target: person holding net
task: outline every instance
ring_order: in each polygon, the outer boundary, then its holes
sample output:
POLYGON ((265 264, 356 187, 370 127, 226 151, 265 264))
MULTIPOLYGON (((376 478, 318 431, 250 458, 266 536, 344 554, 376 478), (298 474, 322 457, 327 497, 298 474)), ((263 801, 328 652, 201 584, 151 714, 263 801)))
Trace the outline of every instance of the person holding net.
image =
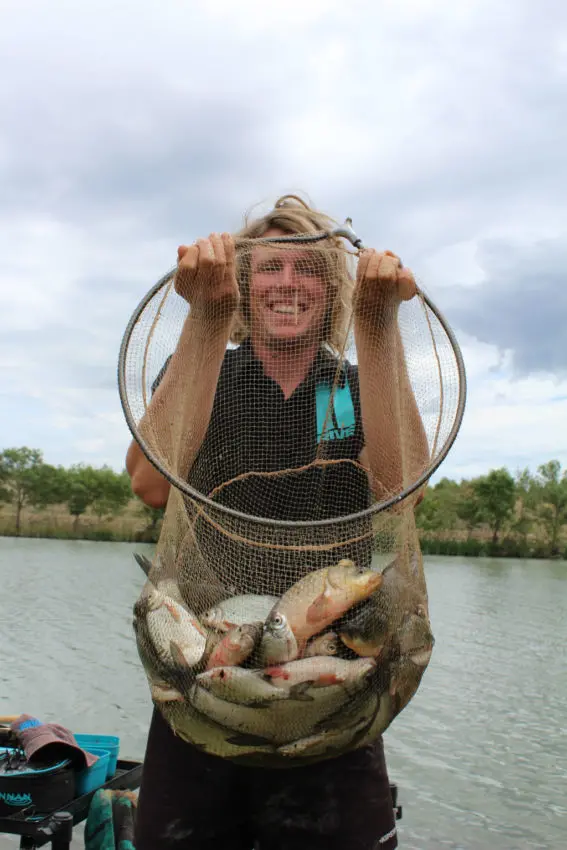
MULTIPOLYGON (((161 457, 198 491, 243 514, 296 523, 354 515, 403 492, 427 467, 428 443, 408 377, 397 321, 399 305, 417 294, 413 275, 392 252, 361 251, 355 277, 338 238, 330 236, 315 248, 308 242, 287 246, 286 237, 332 231, 336 223, 295 196, 283 196, 268 214, 247 224, 236 237, 215 234, 179 249, 174 290, 191 306, 174 352, 160 371, 141 431, 160 446, 161 457), (350 364, 344 354, 353 333, 358 365, 350 364), (244 241, 252 247, 239 252, 244 241)), ((369 745, 315 763, 285 769, 247 766, 209 754, 176 736, 159 710, 154 709, 146 752, 137 819, 136 850, 174 847, 261 850, 397 847, 395 821, 381 736, 369 745)), ((265 592, 285 593, 287 562, 297 571, 298 554, 275 554, 260 546, 251 556, 238 535, 215 544, 206 522, 199 527, 199 548, 209 559, 230 564, 233 591, 258 591, 258 574, 267 575, 265 592)), ((172 488, 133 440, 126 460, 134 491, 148 506, 165 507, 172 488)), ((372 558, 366 519, 339 553, 362 566, 372 558)), ((337 559, 332 546, 311 546, 302 569, 313 569, 337 559)))

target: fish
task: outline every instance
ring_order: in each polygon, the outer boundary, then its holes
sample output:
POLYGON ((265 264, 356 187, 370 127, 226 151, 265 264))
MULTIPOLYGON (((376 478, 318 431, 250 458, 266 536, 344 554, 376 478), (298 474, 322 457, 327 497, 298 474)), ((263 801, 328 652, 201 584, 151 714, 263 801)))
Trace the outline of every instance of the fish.
POLYGON ((358 711, 355 718, 349 718, 348 725, 342 724, 334 728, 329 728, 278 747, 278 754, 287 758, 297 758, 334 756, 339 755, 352 747, 353 743, 360 734, 365 735, 373 724, 380 705, 380 696, 372 695, 358 711))
MULTIPOLYGON (((145 556, 138 553, 134 553, 134 558, 148 579, 156 589, 177 602, 184 603, 179 590, 177 582, 171 577, 156 578, 154 567, 149 559, 145 556), (154 576, 150 579, 150 573, 154 570, 154 576)), ((159 556, 156 565, 159 573, 159 556)))
POLYGON ((160 711, 166 719, 174 734, 203 752, 218 756, 241 759, 247 756, 251 758, 275 753, 275 746, 259 736, 240 734, 222 727, 199 713, 187 702, 183 705, 178 702, 167 702, 160 705, 160 711))
POLYGON ((286 616, 278 612, 270 616, 264 626, 257 662, 262 666, 279 664, 297 658, 300 653, 298 642, 286 616))
POLYGON ((208 658, 206 665, 206 669, 239 665, 249 657, 262 633, 262 622, 247 624, 237 626, 228 631, 216 644, 208 658))
POLYGON ((418 610, 423 602, 423 597, 414 584, 407 579, 400 568, 399 558, 395 558, 382 572, 383 581, 380 587, 365 601, 351 610, 336 627, 340 639, 344 645, 361 657, 379 658, 399 628, 407 611, 418 610))
POLYGON ((315 656, 333 656, 338 654, 340 642, 337 632, 330 631, 312 638, 307 644, 303 656, 305 658, 315 656))
POLYGON ((184 702, 184 696, 180 691, 170 685, 166 682, 158 680, 150 676, 149 679, 151 697, 155 703, 178 702, 184 702))
POLYGON ((258 621, 264 622, 277 601, 277 597, 273 596, 256 594, 246 594, 230 597, 220 602, 201 615, 201 621, 206 626, 221 632, 226 632, 237 626, 252 623, 258 621))
POLYGON ((280 688, 291 689, 303 685, 308 685, 313 688, 320 688, 332 685, 341 685, 351 692, 364 686, 367 682, 368 676, 375 670, 375 662, 371 659, 348 660, 332 657, 316 656, 295 660, 281 665, 265 668, 263 672, 264 678, 272 684, 280 688))
POLYGON ((343 687, 335 685, 313 689, 306 691, 308 699, 300 704, 294 699, 280 699, 272 701, 268 705, 248 706, 221 699, 209 690, 196 682, 192 687, 188 698, 193 708, 210 720, 240 735, 259 737, 272 744, 284 744, 311 734, 318 724, 348 704, 349 695, 343 687))
POLYGON ((413 697, 417 691, 426 668, 431 658, 435 641, 432 633, 428 616, 422 605, 417 612, 406 615, 397 635, 397 648, 400 655, 392 662, 389 692, 393 700, 394 708, 396 714, 400 713, 413 697))
MULTIPOLYGON (((155 588, 151 588, 137 602, 134 607, 134 624, 138 645, 143 662, 159 675, 160 671, 169 671, 173 668, 182 669, 189 669, 198 665, 204 654, 207 643, 207 633, 194 615, 183 605, 155 588)), ((168 680, 168 676, 162 674, 161 677, 168 680)))
POLYGON ((427 666, 431 657, 435 641, 425 607, 420 604, 413 613, 406 614, 403 622, 397 633, 397 642, 401 656, 409 656, 417 666, 427 666))
POLYGON ((360 572, 351 560, 343 559, 338 564, 311 572, 293 585, 274 606, 265 623, 261 657, 264 664, 273 664, 293 660, 302 654, 308 641, 340 617, 351 607, 371 595, 382 584, 382 574, 371 570, 360 572))
POLYGON ((389 693, 392 699, 395 715, 399 714, 407 705, 411 700, 417 691, 423 677, 426 667, 422 664, 416 664, 410 656, 402 656, 392 667, 391 679, 389 693))
POLYGON ((303 695, 303 688, 299 689, 297 698, 293 687, 280 687, 267 680, 262 669, 246 669, 239 667, 220 667, 198 674, 195 682, 221 699, 241 705, 266 707, 270 702, 279 700, 300 699, 312 699, 303 695))
POLYGON ((371 723, 367 729, 357 733, 352 743, 352 747, 358 749, 369 745, 375 742, 378 737, 386 730, 395 716, 393 701, 388 691, 380 694, 380 697, 376 712, 371 723))

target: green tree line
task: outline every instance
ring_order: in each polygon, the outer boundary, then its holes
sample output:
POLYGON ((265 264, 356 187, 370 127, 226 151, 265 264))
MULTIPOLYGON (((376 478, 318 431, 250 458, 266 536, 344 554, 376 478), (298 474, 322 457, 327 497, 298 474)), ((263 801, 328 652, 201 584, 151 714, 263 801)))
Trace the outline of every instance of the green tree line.
MULTIPOLYGON (((415 514, 424 552, 443 554, 474 554, 567 558, 567 470, 562 470, 559 460, 550 460, 532 473, 527 469, 518 471, 514 477, 506 468, 494 469, 482 476, 458 482, 445 478, 427 488, 423 499, 415 514)), ((72 521, 73 536, 84 536, 80 521, 87 513, 101 522, 120 516, 127 507, 135 504, 135 515, 143 518, 145 537, 150 540, 156 540, 163 512, 145 506, 133 496, 129 478, 125 470, 118 473, 106 465, 100 468, 79 464, 66 468, 45 463, 41 450, 22 447, 0 451, 0 500, 12 514, 11 534, 21 535, 23 511, 42 511, 54 505, 62 506, 72 521)))
POLYGON ((560 461, 552 460, 540 466, 533 475, 527 467, 513 475, 506 468, 494 469, 485 475, 459 482, 444 478, 435 485, 427 488, 424 499, 415 513, 424 552, 453 554, 487 554, 552 558, 567 557, 567 471, 561 469, 560 461))
MULTIPOLYGON (((22 517, 25 510, 40 511, 54 505, 63 506, 73 520, 73 534, 80 537, 80 520, 88 511, 100 521, 117 517, 134 499, 128 474, 125 470, 119 473, 107 466, 96 468, 89 465, 79 464, 66 468, 45 463, 42 452, 38 449, 21 447, 2 450, 0 454, 0 502, 11 508, 13 516, 13 532, 18 537, 22 531, 22 517)), ((147 507, 137 500, 137 513, 144 517, 150 538, 157 537, 157 528, 163 512, 147 507)))

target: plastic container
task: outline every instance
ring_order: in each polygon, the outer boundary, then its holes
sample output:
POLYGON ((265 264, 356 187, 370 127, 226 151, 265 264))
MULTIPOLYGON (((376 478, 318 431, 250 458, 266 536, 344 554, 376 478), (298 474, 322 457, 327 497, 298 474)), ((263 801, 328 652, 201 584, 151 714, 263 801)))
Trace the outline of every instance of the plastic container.
POLYGON ((110 756, 108 751, 89 746, 83 748, 97 757, 97 761, 93 765, 76 773, 75 787, 77 796, 81 796, 99 788, 106 782, 108 773, 108 767, 110 756))
POLYGON ((45 813, 64 806, 72 800, 76 792, 75 772, 69 759, 59 760, 53 763, 39 763, 29 764, 21 752, 12 748, 0 748, 0 817, 6 817, 29 807, 35 813, 45 813))
POLYGON ((106 778, 109 779, 113 777, 116 771, 120 745, 120 740, 118 736, 87 734, 74 734, 75 739, 80 747, 90 752, 92 747, 105 750, 110 754, 107 770, 107 774, 106 778))

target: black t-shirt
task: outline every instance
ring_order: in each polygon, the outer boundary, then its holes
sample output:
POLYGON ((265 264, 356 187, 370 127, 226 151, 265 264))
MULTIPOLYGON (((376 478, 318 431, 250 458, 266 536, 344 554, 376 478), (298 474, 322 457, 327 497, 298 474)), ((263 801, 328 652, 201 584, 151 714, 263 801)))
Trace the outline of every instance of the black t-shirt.
MULTIPOLYGON (((213 497, 216 502, 250 515, 294 522, 322 520, 353 514, 370 506, 370 493, 366 474, 352 463, 344 463, 309 466, 316 459, 357 461, 364 444, 357 367, 345 361, 340 364, 329 351, 321 349, 303 383, 286 400, 280 386, 265 374, 262 364, 254 355, 250 341, 246 340, 237 349, 227 349, 221 369, 208 430, 187 480, 200 493, 213 497), (325 438, 321 442, 321 411, 326 408, 336 381, 336 392, 332 420, 326 424, 325 438), (306 467, 305 471, 280 474, 284 471, 306 467), (273 476, 254 475, 250 473, 281 473, 273 476), (238 476, 245 476, 236 482, 222 486, 238 476)), ((355 557, 359 563, 369 561, 368 541, 330 553, 310 553, 307 559, 313 567, 342 557, 355 557)), ((223 557, 237 560, 250 550, 224 540, 230 551, 223 549, 223 557)), ((361 521, 347 529, 346 536, 358 536, 368 525, 361 521)), ((316 540, 323 543, 333 535, 328 529, 316 540)), ((207 547, 213 544, 210 530, 203 530, 207 547)), ((153 385, 154 391, 167 369, 168 360, 153 385)), ((262 550, 262 561, 266 561, 269 552, 262 550)))

